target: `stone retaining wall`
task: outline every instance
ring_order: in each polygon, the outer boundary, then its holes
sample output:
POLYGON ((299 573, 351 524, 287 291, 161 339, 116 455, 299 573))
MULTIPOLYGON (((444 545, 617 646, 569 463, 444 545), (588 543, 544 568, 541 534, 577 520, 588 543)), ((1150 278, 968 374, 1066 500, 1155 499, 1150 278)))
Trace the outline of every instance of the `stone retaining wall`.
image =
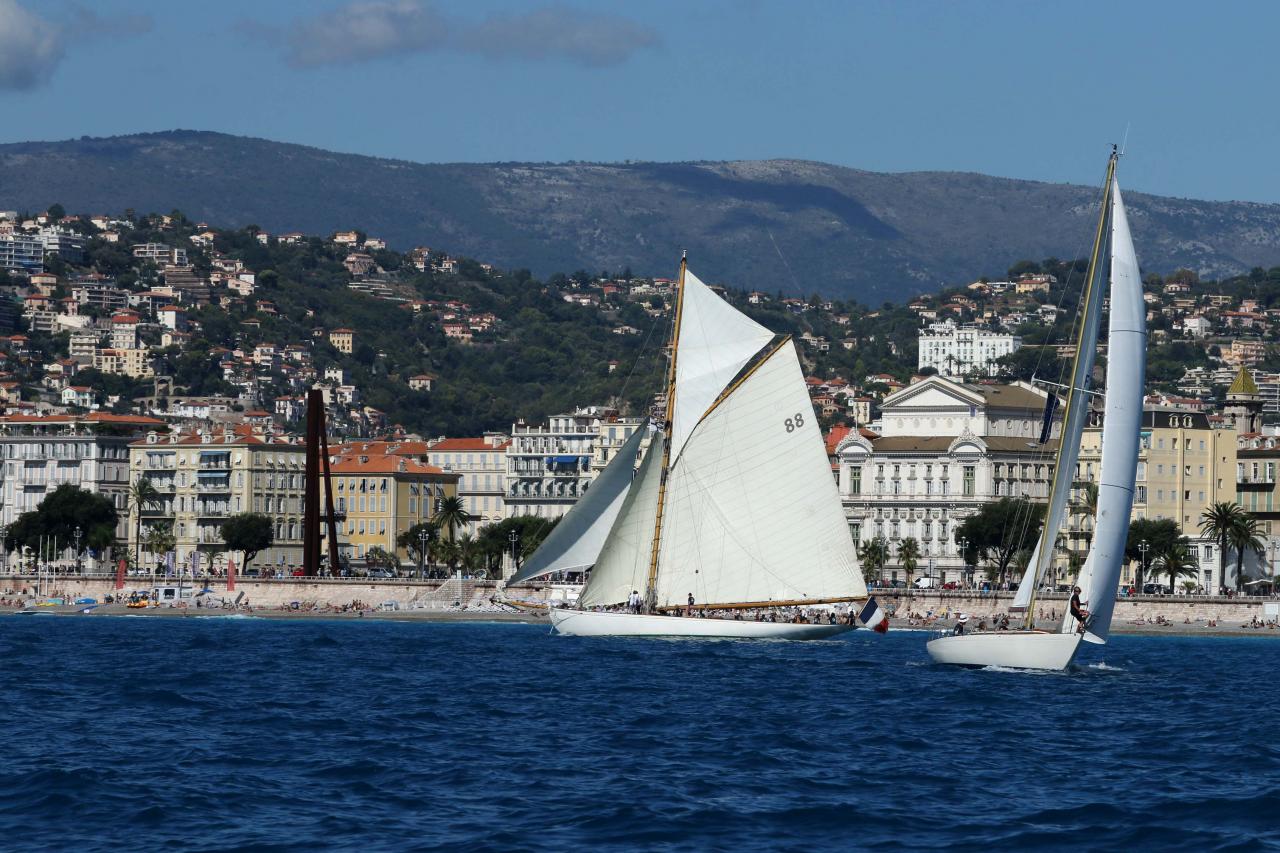
MULTIPOLYGON (((1113 619, 1117 623, 1141 620, 1152 622, 1162 615, 1166 621, 1180 623, 1189 618, 1193 622, 1199 619, 1240 624, 1254 617, 1264 620, 1263 598, 1215 598, 1175 596, 1139 596, 1131 599, 1122 598, 1117 601, 1113 619)), ((923 614, 928 612, 953 614, 963 612, 981 616, 1008 612, 1013 597, 1012 593, 978 593, 889 590, 880 589, 871 591, 882 604, 894 606, 899 616, 909 612, 923 614)), ((1054 613, 1059 619, 1068 607, 1069 596, 1062 594, 1040 596, 1036 602, 1037 617, 1042 611, 1047 621, 1054 613)))

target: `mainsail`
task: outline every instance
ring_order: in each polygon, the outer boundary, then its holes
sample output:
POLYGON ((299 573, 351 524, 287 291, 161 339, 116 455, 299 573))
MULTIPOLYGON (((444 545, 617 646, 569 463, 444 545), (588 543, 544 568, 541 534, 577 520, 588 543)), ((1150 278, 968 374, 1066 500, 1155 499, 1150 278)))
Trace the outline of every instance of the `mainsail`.
POLYGON ((668 446, 655 439, 607 540, 579 602, 586 607, 623 603, 633 591, 641 591, 657 609, 684 606, 691 594, 700 606, 770 605, 866 599, 867 591, 856 564, 854 548, 794 346, 788 337, 780 339, 733 308, 687 270, 682 270, 668 446))
POLYGON ((614 457, 595 480, 585 494, 569 511, 517 573, 507 583, 516 584, 553 572, 571 570, 582 571, 595 563, 611 527, 617 517, 630 488, 639 449, 647 431, 647 422, 637 427, 618 450, 614 457))
MULTIPOLYGON (((1109 632, 1128 532, 1133 501, 1142 414, 1146 343, 1145 306, 1138 264, 1118 183, 1112 180, 1111 284, 1101 469, 1098 487, 1096 524, 1090 552, 1079 582, 1091 614, 1086 640, 1105 642, 1109 632)), ((1075 630, 1076 622, 1068 614, 1062 630, 1075 630)))
POLYGON ((1082 301, 1080 324, 1076 342, 1076 351, 1066 396, 1066 403, 1058 451, 1043 530, 1011 606, 1012 611, 1028 611, 1028 623, 1035 591, 1053 559, 1055 542, 1065 520, 1067 504, 1076 469, 1081 439, 1089 407, 1086 398, 1094 364, 1096 347, 1100 330, 1106 266, 1102 261, 1108 236, 1107 224, 1110 219, 1110 206, 1108 202, 1115 163, 1114 158, 1109 165, 1102 206, 1103 213, 1099 221, 1082 301))

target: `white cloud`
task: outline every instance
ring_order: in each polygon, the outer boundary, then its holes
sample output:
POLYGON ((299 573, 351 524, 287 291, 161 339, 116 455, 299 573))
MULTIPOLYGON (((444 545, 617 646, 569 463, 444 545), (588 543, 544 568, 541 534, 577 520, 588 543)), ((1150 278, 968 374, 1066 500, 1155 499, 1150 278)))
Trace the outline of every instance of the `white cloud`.
POLYGON ((29 90, 47 82, 64 55, 65 41, 60 27, 28 11, 14 0, 0 0, 0 89, 29 90))
POLYGON ((638 50, 658 46, 659 38, 657 31, 622 17, 577 9, 564 5, 551 5, 522 14, 493 16, 465 34, 462 47, 476 52, 497 57, 512 57, 528 60, 565 59, 588 66, 597 67, 622 63, 638 50))
POLYGON ((303 67, 330 64, 342 64, 434 49, 442 45, 445 39, 445 25, 443 20, 428 4, 412 0, 367 0, 352 3, 315 18, 296 22, 286 37, 288 62, 296 66, 303 67))
POLYGON ((283 30, 244 20, 235 29, 282 46, 287 62, 296 67, 350 64, 409 54, 448 50, 527 61, 563 60, 594 68, 625 62, 635 51, 656 46, 661 42, 657 31, 624 17, 585 10, 566 5, 551 5, 516 14, 494 15, 476 25, 444 16, 427 0, 357 0, 316 17, 297 19, 283 30))

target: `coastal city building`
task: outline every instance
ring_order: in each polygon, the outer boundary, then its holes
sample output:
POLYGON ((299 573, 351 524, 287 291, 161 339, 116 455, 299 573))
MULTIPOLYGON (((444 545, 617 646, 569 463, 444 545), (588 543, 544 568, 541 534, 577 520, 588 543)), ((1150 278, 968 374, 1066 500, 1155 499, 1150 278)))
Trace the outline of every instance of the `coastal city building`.
MULTIPOLYGON (((176 541, 175 556, 178 565, 199 570, 224 569, 227 553, 220 527, 232 515, 251 512, 270 517, 275 541, 254 560, 263 572, 299 565, 302 558, 302 503, 305 448, 298 438, 246 425, 238 425, 163 434, 155 430, 128 445, 129 484, 146 478, 161 494, 160 505, 142 508, 142 566, 153 566, 166 556, 146 551, 147 529, 159 523, 168 524, 176 541)), ((128 535, 131 554, 136 546, 137 508, 130 506, 128 535)))
POLYGON ((0 526, 9 527, 21 514, 36 510, 47 494, 60 485, 70 484, 109 498, 120 515, 116 536, 122 541, 126 538, 127 494, 130 482, 129 444, 145 432, 163 426, 163 422, 151 417, 93 412, 82 415, 8 415, 0 417, 0 511, 0 526))
POLYGON ((995 376, 999 371, 998 359, 1015 351, 1021 346, 1021 339, 1013 334, 995 332, 972 326, 958 326, 950 321, 930 324, 918 334, 918 369, 933 368, 942 376, 959 377, 976 375, 995 376))
POLYGON ((473 518, 464 531, 473 535, 484 525, 498 522, 507 516, 505 502, 507 470, 507 452, 512 442, 503 434, 487 433, 479 438, 439 438, 425 442, 425 462, 458 475, 457 494, 463 500, 466 510, 473 518))
MULTIPOLYGON (((593 462, 603 426, 607 429, 609 422, 617 423, 617 412, 599 407, 588 407, 574 412, 550 417, 546 425, 528 425, 520 420, 513 425, 507 453, 507 472, 505 506, 507 517, 530 515, 548 518, 561 518, 586 491, 594 475, 593 462)), ((635 430, 638 421, 616 427, 615 438, 628 428, 635 430)))
MULTIPOLYGON (((339 519, 340 555, 356 561, 365 560, 371 548, 379 548, 397 557, 402 564, 410 565, 412 560, 408 549, 397 545, 397 538, 412 527, 431 519, 439 500, 456 495, 459 475, 402 454, 403 447, 394 442, 360 442, 344 444, 330 459, 330 473, 335 495, 335 512, 339 519)), ((455 536, 462 536, 466 531, 457 530, 455 536)))
POLYGON ((957 526, 986 503, 1006 496, 1046 500, 1056 458, 1059 423, 1055 421, 1048 443, 1038 444, 1047 394, 1029 385, 968 385, 934 375, 887 396, 882 403, 881 432, 851 431, 836 447, 839 490, 854 541, 858 546, 879 538, 888 541, 891 555, 885 568, 891 581, 899 574, 892 557, 903 539, 914 538, 920 546, 919 572, 944 582, 965 580, 969 576, 954 537, 957 526))

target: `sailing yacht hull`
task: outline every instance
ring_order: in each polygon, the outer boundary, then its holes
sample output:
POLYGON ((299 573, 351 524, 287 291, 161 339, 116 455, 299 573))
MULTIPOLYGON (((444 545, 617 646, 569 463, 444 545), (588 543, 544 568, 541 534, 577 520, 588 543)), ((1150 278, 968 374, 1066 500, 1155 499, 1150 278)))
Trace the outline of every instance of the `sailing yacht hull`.
POLYGON ((845 624, 810 624, 759 622, 754 621, 574 610, 554 608, 550 610, 551 623, 557 633, 569 636, 693 637, 714 638, 807 640, 825 639, 852 630, 853 626, 845 624))
POLYGON ((1081 639, 1080 635, 1031 631, 1000 631, 947 636, 932 640, 926 645, 933 662, 970 667, 1001 667, 1018 669, 1060 671, 1068 668, 1077 653, 1081 639))

